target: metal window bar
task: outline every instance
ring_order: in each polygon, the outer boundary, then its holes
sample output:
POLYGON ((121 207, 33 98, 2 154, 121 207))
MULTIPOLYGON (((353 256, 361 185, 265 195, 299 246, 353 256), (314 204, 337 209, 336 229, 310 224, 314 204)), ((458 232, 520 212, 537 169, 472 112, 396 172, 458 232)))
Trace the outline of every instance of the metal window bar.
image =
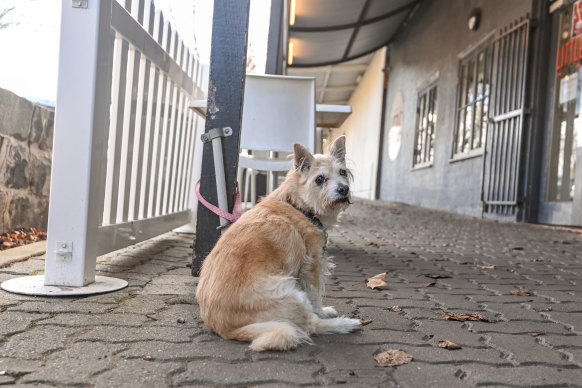
POLYGON ((490 83, 490 77, 486 76, 491 67, 492 57, 489 42, 479 46, 460 61, 459 68, 459 73, 460 81, 457 93, 457 109, 452 151, 452 156, 468 152, 482 147, 484 142, 481 139, 485 137, 486 127, 483 123, 486 119, 485 107, 489 108, 489 92, 486 92, 487 87, 490 83), (478 93, 479 77, 481 65, 482 66, 484 75, 482 84, 483 90, 480 96, 478 93), (479 59, 483 54, 483 62, 479 59))
POLYGON ((437 88, 435 84, 420 93, 417 102, 417 112, 415 132, 414 150, 413 159, 413 167, 429 163, 433 161, 433 154, 435 123, 437 88))

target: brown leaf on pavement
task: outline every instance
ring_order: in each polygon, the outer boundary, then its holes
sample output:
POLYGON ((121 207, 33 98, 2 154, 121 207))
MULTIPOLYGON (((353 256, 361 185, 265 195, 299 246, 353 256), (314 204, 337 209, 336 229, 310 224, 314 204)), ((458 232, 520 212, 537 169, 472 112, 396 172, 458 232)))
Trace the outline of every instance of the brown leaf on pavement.
POLYGON ((475 265, 476 268, 481 269, 494 269, 497 267, 494 265, 475 265))
POLYGON ((0 250, 18 247, 35 242, 46 240, 47 237, 45 232, 43 232, 35 228, 28 229, 18 230, 11 233, 6 233, 0 234, 0 250))
POLYGON ((373 322, 371 321, 373 320, 370 320, 360 319, 362 327, 363 326, 365 326, 373 322))
POLYGON ((386 272, 379 274, 365 280, 366 286, 372 289, 388 286, 388 284, 382 280, 386 277, 387 273, 386 272))
POLYGON ((424 274, 424 276, 429 278, 436 279, 447 278, 451 278, 451 276, 450 275, 438 274, 424 274))
POLYGON ((432 283, 428 283, 423 286, 425 287, 432 287, 436 285, 438 283, 434 282, 430 282, 432 283))
POLYGON ((511 289, 510 294, 517 296, 531 296, 535 293, 531 290, 512 290, 511 289))
POLYGON ((470 321, 474 321, 491 322, 491 321, 484 317, 482 313, 478 312, 474 312, 469 314, 460 314, 448 312, 447 311, 444 315, 443 313, 443 318, 450 320, 455 320, 463 322, 468 320, 470 321))
POLYGON ((388 310, 395 312, 399 312, 401 311, 401 307, 397 306, 393 306, 388 310))
POLYGON ((445 349, 453 350, 462 349, 462 346, 459 345, 453 342, 447 340, 443 340, 438 342, 438 346, 442 348, 447 348, 445 349))
POLYGON ((374 242, 371 242, 366 245, 371 246, 376 248, 379 248, 380 246, 379 244, 374 242))
POLYGON ((413 357, 402 349, 390 349, 390 350, 380 353, 373 355, 374 359, 378 362, 378 365, 383 367, 388 366, 396 366, 405 364, 410 363, 413 359, 413 357))

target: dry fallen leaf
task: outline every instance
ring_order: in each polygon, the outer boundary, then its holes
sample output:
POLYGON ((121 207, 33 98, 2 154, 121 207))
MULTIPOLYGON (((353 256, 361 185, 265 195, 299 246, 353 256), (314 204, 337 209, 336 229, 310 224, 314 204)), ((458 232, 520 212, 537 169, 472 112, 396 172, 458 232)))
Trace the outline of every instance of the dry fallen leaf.
POLYGON ((400 312, 401 310, 402 309, 398 306, 393 306, 388 310, 395 312, 400 312))
POLYGON ((368 242, 368 246, 373 246, 371 247, 379 248, 380 246, 379 244, 374 242, 370 242, 369 244, 368 242))
POLYGON ((412 356, 401 349, 390 349, 390 350, 374 355, 374 359, 378 362, 379 366, 385 367, 386 366, 396 366, 405 364, 409 363, 413 360, 412 356))
POLYGON ((388 286, 388 284, 382 280, 386 277, 387 273, 385 272, 380 274, 379 274, 365 280, 366 286, 372 289, 373 289, 381 287, 388 286))
POLYGON ((370 320, 360 319, 361 325, 364 326, 368 325, 368 324, 372 323, 372 320, 370 320))
POLYGON ((475 267, 479 269, 494 269, 497 267, 494 265, 476 265, 475 267))
POLYGON ((451 278, 451 276, 450 275, 438 274, 424 274, 424 276, 429 278, 436 279, 447 278, 451 278))
POLYGON ((538 310, 538 312, 545 312, 552 311, 552 306, 547 306, 549 307, 546 307, 542 309, 538 310))
POLYGON ((439 347, 448 349, 453 350, 462 349, 462 346, 459 345, 453 342, 446 340, 442 340, 444 341, 439 341, 438 344, 439 347))
POLYGON ((463 322, 468 320, 471 321, 477 321, 490 322, 490 320, 486 319, 480 312, 476 312, 469 314, 460 314, 448 312, 444 314, 443 313, 443 318, 450 320, 454 320, 461 321, 463 322))
POLYGON ((535 293, 531 290, 512 290, 511 289, 510 294, 517 296, 531 296, 535 293))
POLYGON ((5 233, 0 235, 0 250, 3 250, 11 248, 18 247, 35 242, 46 240, 46 233, 34 228, 24 229, 26 230, 15 231, 11 233, 5 233))
POLYGON ((424 287, 432 287, 436 285, 438 283, 434 282, 432 282, 430 283, 424 284, 424 287))

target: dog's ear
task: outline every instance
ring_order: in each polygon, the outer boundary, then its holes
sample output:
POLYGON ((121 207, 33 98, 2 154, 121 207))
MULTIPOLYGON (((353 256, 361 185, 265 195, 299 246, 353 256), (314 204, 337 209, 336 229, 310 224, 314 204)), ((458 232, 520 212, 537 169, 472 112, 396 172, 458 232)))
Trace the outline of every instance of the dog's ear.
POLYGON ((313 162, 314 158, 310 151, 301 144, 295 143, 294 146, 294 166, 297 171, 304 172, 308 171, 310 169, 313 162))
POLYGON ((345 152, 346 154, 345 145, 345 137, 346 136, 342 135, 335 140, 331 146, 330 150, 330 154, 335 158, 341 161, 341 162, 345 162, 345 152))

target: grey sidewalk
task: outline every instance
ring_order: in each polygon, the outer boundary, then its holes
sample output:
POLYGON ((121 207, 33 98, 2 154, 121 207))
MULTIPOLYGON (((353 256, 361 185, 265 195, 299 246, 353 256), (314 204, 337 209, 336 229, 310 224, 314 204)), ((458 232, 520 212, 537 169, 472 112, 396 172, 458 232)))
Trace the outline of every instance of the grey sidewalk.
MULTIPOLYGON (((26 297, 0 292, 0 384, 22 384, 48 386, 142 387, 251 385, 281 386, 340 385, 370 387, 545 386, 549 387, 582 386, 582 234, 530 225, 499 223, 390 203, 358 201, 342 218, 341 226, 330 234, 328 251, 338 265, 327 288, 326 305, 333 305, 343 314, 373 321, 357 333, 314 337, 315 346, 302 346, 295 351, 254 353, 247 350, 247 344, 224 340, 204 330, 194 296, 197 279, 189 275, 191 237, 170 234, 99 260, 100 274, 127 279, 130 287, 119 292, 83 298, 54 299, 26 297), (378 367, 372 355, 386 349, 403 349, 415 358, 411 363, 395 367, 378 367), (490 322, 461 322, 443 319, 444 312, 469 313, 480 311, 490 322), (363 279, 387 271, 385 290, 367 289, 363 279), (439 340, 450 340, 462 346, 461 350, 447 350, 436 346, 439 340), (533 290, 532 296, 510 295, 510 290, 533 290), (425 274, 447 275, 451 278, 430 279, 425 274)), ((43 259, 34 258, 0 270, 0 281, 42 271, 43 259)))

